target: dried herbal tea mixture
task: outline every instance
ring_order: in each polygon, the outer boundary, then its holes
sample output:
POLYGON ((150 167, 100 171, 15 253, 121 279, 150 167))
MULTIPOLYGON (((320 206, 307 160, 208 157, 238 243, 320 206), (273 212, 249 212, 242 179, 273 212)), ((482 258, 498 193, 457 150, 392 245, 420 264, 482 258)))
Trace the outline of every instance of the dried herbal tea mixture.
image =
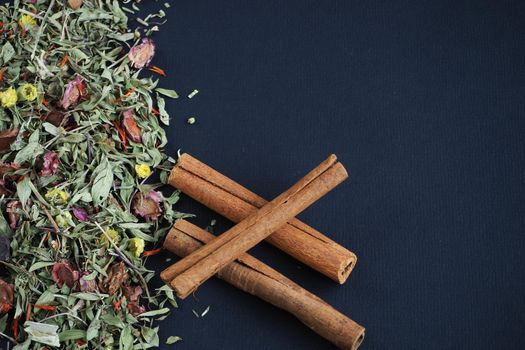
POLYGON ((145 349, 158 346, 159 341, 154 321, 167 316, 169 304, 177 305, 169 287, 151 291, 147 285, 155 273, 145 268, 145 259, 158 252, 156 244, 176 219, 183 216, 171 208, 178 198, 178 192, 165 198, 158 188, 166 179, 173 162, 162 150, 167 141, 161 125, 169 122, 164 98, 177 98, 175 91, 157 87, 158 78, 166 73, 162 69, 151 65, 155 52, 155 43, 149 37, 164 20, 164 10, 140 19, 136 2, 112 0, 16 0, 0 7, 0 335, 15 349, 145 349), (157 185, 145 181, 152 176, 161 180, 157 185))

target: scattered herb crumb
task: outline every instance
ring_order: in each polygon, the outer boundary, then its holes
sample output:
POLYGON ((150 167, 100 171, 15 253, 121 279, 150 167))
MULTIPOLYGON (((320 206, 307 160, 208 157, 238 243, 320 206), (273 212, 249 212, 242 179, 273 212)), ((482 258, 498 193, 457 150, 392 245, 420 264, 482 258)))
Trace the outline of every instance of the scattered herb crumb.
POLYGON ((176 343, 183 340, 182 339, 182 338, 178 336, 171 336, 167 339, 166 344, 169 345, 176 343))
POLYGON ((199 93, 199 90, 195 89, 188 95, 189 100, 190 99, 192 98, 199 93))

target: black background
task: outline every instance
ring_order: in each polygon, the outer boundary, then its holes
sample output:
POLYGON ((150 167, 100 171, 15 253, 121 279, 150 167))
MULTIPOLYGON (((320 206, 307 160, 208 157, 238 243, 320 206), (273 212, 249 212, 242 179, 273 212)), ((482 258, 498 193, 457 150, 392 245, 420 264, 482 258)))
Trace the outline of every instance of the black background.
MULTIPOLYGON (((524 349, 525 318, 524 209, 525 3, 521 1, 176 1, 168 11, 168 22, 155 37, 159 48, 154 64, 166 69, 169 77, 161 83, 185 96, 196 87, 201 92, 193 99, 182 98, 168 105, 173 120, 169 130, 169 153, 175 155, 179 147, 267 198, 277 196, 332 152, 337 154, 352 177, 302 214, 300 218, 355 252, 360 259, 347 284, 340 286, 264 243, 251 252, 366 327, 367 333, 362 349, 524 349), (184 123, 188 115, 198 118, 195 126, 184 123)), ((197 299, 189 298, 161 326, 162 339, 177 334, 185 340, 170 349, 333 349, 331 345, 289 315, 220 281, 211 281, 198 290, 197 299), (203 318, 195 318, 191 309, 201 312, 210 304, 212 310, 203 318)), ((183 197, 178 208, 198 214, 194 222, 204 227, 219 216, 183 197)), ((220 219, 218 233, 230 226, 220 219)))

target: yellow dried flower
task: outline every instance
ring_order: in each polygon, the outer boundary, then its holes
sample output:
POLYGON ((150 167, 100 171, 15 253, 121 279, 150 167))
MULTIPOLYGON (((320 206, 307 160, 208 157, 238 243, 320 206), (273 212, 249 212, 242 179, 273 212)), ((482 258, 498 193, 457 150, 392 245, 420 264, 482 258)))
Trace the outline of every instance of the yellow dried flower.
POLYGON ((105 230, 105 234, 103 233, 101 234, 100 239, 100 243, 104 245, 107 248, 111 247, 110 246, 110 242, 107 237, 111 238, 111 241, 117 245, 120 241, 120 236, 118 232, 114 229, 107 227, 105 230))
POLYGON ((136 173, 139 178, 146 178, 150 176, 151 174, 151 169, 149 165, 145 164, 137 164, 136 166, 135 164, 135 169, 136 173))
POLYGON ((33 101, 34 100, 38 97, 38 93, 37 89, 35 85, 28 83, 26 83, 19 87, 19 92, 23 100, 29 101, 33 101))
POLYGON ((18 99, 16 90, 12 87, 9 87, 8 89, 2 92, 0 92, 0 102, 2 107, 7 108, 11 107, 15 105, 18 99))
POLYGON ((29 27, 34 26, 37 24, 36 21, 33 16, 29 15, 23 15, 19 20, 19 24, 20 26, 25 28, 29 27))
POLYGON ((67 202, 69 198, 69 194, 66 192, 57 188, 56 188, 49 190, 45 195, 45 199, 50 201, 50 202, 54 204, 61 205, 67 204, 67 202))
POLYGON ((128 250, 136 257, 140 257, 140 256, 144 251, 145 246, 145 242, 143 239, 139 238, 133 238, 128 241, 128 250))

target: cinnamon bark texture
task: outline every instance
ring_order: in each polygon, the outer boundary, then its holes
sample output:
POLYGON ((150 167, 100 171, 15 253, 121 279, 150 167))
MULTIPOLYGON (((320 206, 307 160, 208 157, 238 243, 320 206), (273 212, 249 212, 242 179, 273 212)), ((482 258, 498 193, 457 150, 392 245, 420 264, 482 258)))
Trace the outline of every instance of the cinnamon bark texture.
MULTIPOLYGON (((316 296, 304 289, 262 262, 247 254, 243 254, 235 261, 229 264, 217 273, 217 277, 244 291, 260 298, 292 314, 314 331, 340 348, 353 350, 358 348, 364 338, 365 332, 364 328, 332 307, 316 296)), ((184 257, 199 249, 202 245, 214 240, 215 236, 184 220, 178 220, 164 241, 164 248, 179 256, 184 257)))
MULTIPOLYGON (((232 221, 237 223, 255 212, 267 203, 266 200, 188 154, 183 154, 170 174, 169 183, 194 199, 232 221)), ((292 219, 268 237, 266 241, 326 276, 341 284, 345 282, 353 269, 357 261, 356 255, 316 230, 297 219, 292 219)))
POLYGON ((332 155, 323 162, 288 190, 252 214, 232 228, 216 238, 210 243, 186 257, 162 272, 161 276, 165 282, 169 283, 179 297, 184 299, 195 290, 204 282, 228 264, 256 245, 310 205, 327 193, 348 177, 346 170, 337 160, 336 155, 332 155))

